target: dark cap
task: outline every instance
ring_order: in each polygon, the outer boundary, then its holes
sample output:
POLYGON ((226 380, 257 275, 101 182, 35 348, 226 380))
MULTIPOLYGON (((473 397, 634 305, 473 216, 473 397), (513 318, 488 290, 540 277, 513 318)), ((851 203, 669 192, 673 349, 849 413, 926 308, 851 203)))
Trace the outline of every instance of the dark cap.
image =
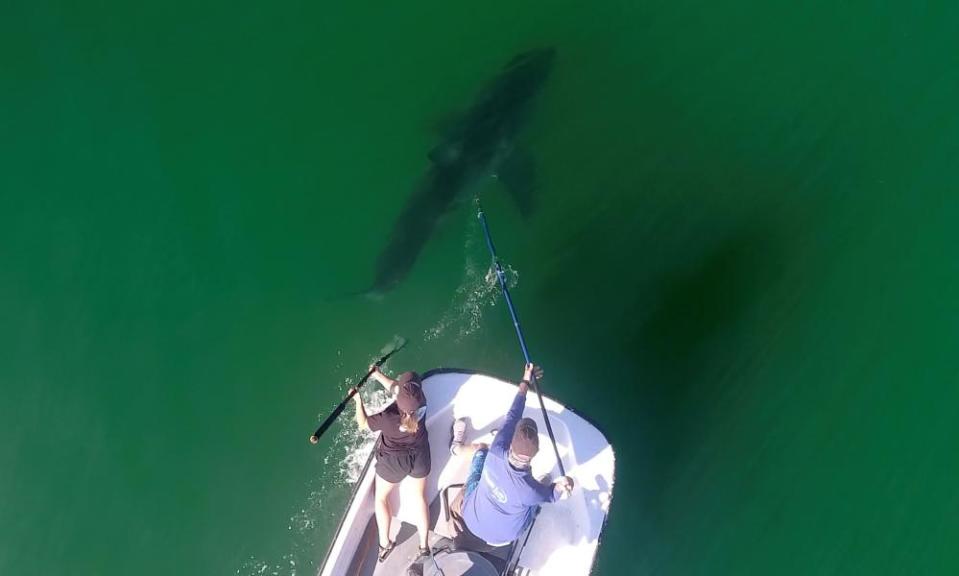
POLYGON ((530 418, 522 418, 518 423, 511 442, 511 451, 517 456, 523 458, 530 459, 535 456, 539 449, 538 428, 536 422, 530 418))
POLYGON ((422 390, 422 386, 420 376, 415 372, 405 372, 398 377, 397 381, 399 389, 396 401, 397 406, 400 410, 409 414, 413 413, 426 404, 426 399, 422 390))

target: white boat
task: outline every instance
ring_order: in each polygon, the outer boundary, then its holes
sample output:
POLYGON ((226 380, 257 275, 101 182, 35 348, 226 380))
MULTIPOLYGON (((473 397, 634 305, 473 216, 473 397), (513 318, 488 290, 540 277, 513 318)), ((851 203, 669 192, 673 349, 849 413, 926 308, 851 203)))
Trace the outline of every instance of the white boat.
MULTIPOLYGON (((485 554, 464 551, 436 553, 424 566, 425 575, 438 574, 436 566, 447 576, 547 576, 586 576, 591 572, 606 521, 614 482, 614 453, 605 436, 589 421, 553 399, 543 397, 566 473, 574 479, 575 488, 567 499, 542 506, 529 531, 510 546, 485 554)), ((490 441, 492 432, 500 426, 517 390, 516 385, 490 376, 459 370, 433 370, 422 376, 429 409, 426 421, 431 447, 432 471, 426 484, 432 524, 431 546, 446 535, 444 488, 450 502, 467 475, 469 463, 466 458, 451 456, 448 449, 452 422, 457 418, 468 418, 467 441, 490 441)), ((374 470, 372 454, 361 474, 318 576, 403 576, 418 552, 412 507, 402 503, 414 501, 404 494, 409 487, 405 481, 394 494, 392 533, 397 545, 384 563, 377 563, 377 542, 374 512, 374 470)), ((524 415, 538 421, 541 449, 531 463, 535 476, 560 476, 535 392, 529 391, 524 415)))

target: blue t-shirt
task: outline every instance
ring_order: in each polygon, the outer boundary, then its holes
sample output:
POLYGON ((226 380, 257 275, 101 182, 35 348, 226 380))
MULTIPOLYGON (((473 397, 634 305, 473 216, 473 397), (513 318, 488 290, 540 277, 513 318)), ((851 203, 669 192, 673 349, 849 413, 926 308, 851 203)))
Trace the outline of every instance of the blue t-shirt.
POLYGON ((471 532, 488 543, 498 545, 511 542, 519 536, 536 506, 546 502, 554 502, 553 487, 537 481, 529 469, 518 470, 508 463, 508 451, 517 423, 522 417, 526 396, 518 392, 511 406, 504 423, 490 447, 480 481, 475 489, 464 499, 462 513, 465 523, 471 532))

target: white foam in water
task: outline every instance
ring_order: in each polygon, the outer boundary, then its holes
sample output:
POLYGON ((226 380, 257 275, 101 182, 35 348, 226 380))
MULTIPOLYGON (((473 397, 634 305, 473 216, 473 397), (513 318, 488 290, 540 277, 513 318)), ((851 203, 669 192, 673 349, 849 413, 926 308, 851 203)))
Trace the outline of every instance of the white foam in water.
MULTIPOLYGON (((476 247, 476 238, 478 234, 478 224, 475 220, 468 230, 464 251, 466 255, 463 276, 460 284, 455 291, 448 307, 436 324, 424 332, 424 341, 430 341, 445 335, 449 331, 456 331, 452 342, 459 342, 479 329, 485 309, 495 306, 500 289, 494 269, 490 266, 484 270, 478 266, 472 254, 476 247)), ((513 288, 518 284, 518 271, 507 265, 504 270, 508 287, 513 288)))
MULTIPOLYGON (((358 481, 363 468, 374 446, 377 434, 368 430, 361 430, 356 426, 355 419, 351 417, 348 423, 345 423, 337 434, 333 446, 346 448, 346 453, 340 460, 340 465, 338 471, 338 481, 352 484, 358 481)), ((361 392, 368 413, 376 413, 386 407, 392 400, 387 391, 377 384, 373 382, 372 389, 364 388, 361 392)))
MULTIPOLYGON (((314 571, 315 553, 314 532, 318 525, 336 524, 343 510, 325 505, 329 492, 357 482, 374 444, 376 434, 367 430, 361 431, 357 428, 354 417, 354 407, 350 403, 340 417, 332 444, 325 454, 323 462, 325 470, 333 470, 332 474, 322 472, 311 479, 307 486, 309 494, 301 508, 290 517, 287 530, 292 533, 290 551, 274 562, 252 556, 242 563, 235 572, 235 576, 298 576, 298 565, 305 565, 307 573, 314 571)), ((369 383, 360 391, 368 412, 373 413, 383 409, 392 399, 383 387, 374 381, 369 383)), ((344 396, 355 383, 354 377, 346 377, 339 387, 344 396)), ((317 422, 322 422, 329 413, 328 410, 317 414, 317 422)), ((384 351, 369 360, 373 363, 384 351)), ((343 367, 338 363, 337 368, 343 367)))

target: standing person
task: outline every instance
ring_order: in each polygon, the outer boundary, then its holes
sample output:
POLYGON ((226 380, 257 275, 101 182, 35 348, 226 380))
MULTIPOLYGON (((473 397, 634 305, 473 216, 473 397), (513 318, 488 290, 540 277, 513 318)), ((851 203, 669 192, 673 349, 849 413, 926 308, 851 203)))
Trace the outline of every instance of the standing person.
POLYGON ((542 377, 542 371, 531 363, 526 365, 523 378, 503 424, 491 445, 479 443, 464 445, 465 421, 459 419, 454 423, 451 453, 460 456, 473 456, 464 490, 451 506, 455 530, 459 533, 453 544, 458 548, 468 548, 483 551, 509 544, 518 538, 532 520, 534 511, 541 504, 555 501, 570 493, 573 487, 573 480, 565 475, 549 485, 534 478, 530 465, 539 448, 537 424, 534 420, 522 417, 531 377, 542 377))
POLYGON ((387 376, 375 365, 370 367, 373 377, 395 396, 395 401, 377 414, 367 415, 361 398, 358 393, 353 396, 356 406, 356 421, 359 428, 381 432, 376 449, 375 507, 379 544, 378 562, 383 562, 392 551, 396 543, 389 538, 392 514, 389 503, 389 497, 395 487, 407 476, 412 481, 417 500, 415 504, 415 523, 418 530, 420 556, 429 554, 428 541, 429 519, 425 494, 426 480, 431 468, 429 441, 425 424, 426 400, 419 375, 414 372, 405 372, 395 380, 387 376))

